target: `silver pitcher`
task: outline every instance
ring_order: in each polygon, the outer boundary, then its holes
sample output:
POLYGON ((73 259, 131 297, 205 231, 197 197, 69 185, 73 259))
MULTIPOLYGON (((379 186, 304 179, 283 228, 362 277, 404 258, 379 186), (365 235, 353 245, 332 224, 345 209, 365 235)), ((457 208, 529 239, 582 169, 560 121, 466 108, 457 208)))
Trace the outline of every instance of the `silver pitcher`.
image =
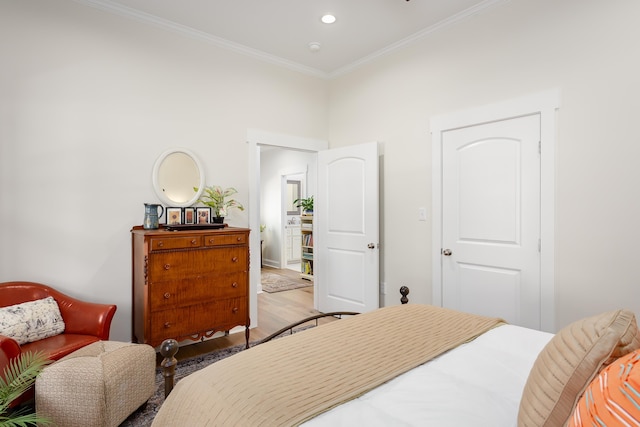
POLYGON ((164 209, 162 205, 158 204, 144 203, 145 209, 145 213, 143 223, 143 229, 155 229, 159 228, 159 218, 164 214, 164 209), (160 209, 160 213, 158 213, 158 208, 160 209))

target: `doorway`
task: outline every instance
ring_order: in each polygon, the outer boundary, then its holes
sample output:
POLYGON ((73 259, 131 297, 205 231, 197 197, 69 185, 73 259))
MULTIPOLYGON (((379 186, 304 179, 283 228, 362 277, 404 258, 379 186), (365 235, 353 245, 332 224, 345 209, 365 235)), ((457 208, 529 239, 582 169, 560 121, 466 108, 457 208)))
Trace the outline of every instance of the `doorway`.
POLYGON ((317 153, 277 147, 268 147, 260 146, 260 183, 259 187, 260 197, 260 218, 262 247, 261 251, 262 259, 262 265, 274 268, 300 271, 301 259, 301 220, 300 209, 294 206, 293 201, 308 194, 315 192, 317 153))
POLYGON ((536 329, 540 329, 540 262, 538 248, 540 236, 540 160, 538 149, 540 116, 536 114, 451 130, 443 133, 441 141, 442 149, 442 303, 444 307, 475 314, 502 318, 511 324, 536 329))
MULTIPOLYGON (((497 269, 478 261, 465 262, 460 259, 453 259, 458 255, 466 255, 463 243, 470 247, 478 246, 478 230, 486 230, 485 226, 475 227, 476 221, 482 213, 476 209, 463 236, 455 230, 450 234, 445 223, 451 223, 450 216, 453 211, 466 215, 471 211, 457 206, 446 206, 456 196, 449 193, 446 181, 449 168, 465 169, 465 173, 473 170, 474 164, 469 158, 462 160, 460 151, 455 152, 457 146, 466 149, 473 146, 485 159, 505 154, 492 151, 498 147, 507 147, 511 141, 519 141, 518 132, 500 130, 496 135, 463 135, 476 129, 484 129, 502 123, 515 124, 518 129, 525 121, 529 125, 527 149, 535 151, 527 156, 534 155, 539 158, 537 181, 531 188, 537 187, 539 194, 533 196, 537 203, 532 221, 539 230, 538 237, 527 242, 529 257, 539 258, 536 274, 537 287, 532 296, 536 303, 536 312, 531 321, 531 312, 527 315, 535 328, 550 332, 555 332, 554 299, 554 157, 556 133, 556 110, 559 104, 559 95, 557 91, 549 91, 523 98, 432 118, 431 123, 432 134, 433 226, 432 256, 433 276, 433 303, 442 306, 451 305, 451 291, 455 302, 469 301, 475 291, 475 301, 486 301, 482 309, 515 312, 526 303, 527 286, 521 287, 518 280, 519 268, 497 269), (493 277, 489 282, 493 288, 469 290, 471 286, 480 285, 489 274, 493 277), (453 135, 462 135, 468 140, 462 144, 448 140, 453 135), (496 275, 501 275, 502 282, 494 280, 496 275), (445 157, 454 161, 445 164, 445 157), (457 245, 455 254, 450 245, 457 245), (454 147, 444 147, 451 142, 454 147), (444 283, 447 279, 454 283, 444 283), (486 141, 492 142, 483 146, 486 141)), ((490 192, 482 191, 476 193, 485 194, 483 200, 475 200, 476 191, 466 195, 463 199, 475 206, 480 206, 492 197, 494 188, 504 184, 504 179, 495 178, 490 192)), ((486 219, 504 232, 505 221, 496 221, 490 210, 485 209, 486 219)), ((491 245, 503 250, 507 245, 499 239, 488 237, 491 245)), ((496 168, 492 167, 491 171, 478 175, 488 179, 495 176, 496 168)), ((512 150, 512 155, 521 156, 519 148, 512 150)), ((472 187, 481 181, 471 179, 471 174, 469 178, 472 187)), ((510 229, 520 231, 520 224, 514 224, 510 229)), ((523 208, 518 201, 513 200, 517 209, 523 208)), ((516 243, 509 246, 517 247, 521 243, 516 243)), ((518 159, 513 165, 521 165, 518 159)), ((515 148, 519 142, 510 145, 515 148)), ((509 172, 505 165, 503 172, 509 172)), ((520 177, 519 172, 512 175, 520 177)))
MULTIPOLYGON (((253 230, 259 230, 265 215, 275 211, 278 218, 272 221, 278 224, 278 230, 284 230, 282 221, 283 197, 266 197, 262 194, 262 170, 263 166, 261 160, 262 155, 271 151, 279 150, 284 157, 302 153, 315 156, 318 151, 329 149, 327 141, 273 133, 261 130, 249 129, 247 133, 247 141, 249 145, 249 227, 253 230), (269 205, 276 204, 275 210, 269 205)), ((260 289, 261 268, 259 262, 250 262, 250 315, 252 328, 258 326, 258 300, 257 296, 260 289)), ((282 177, 291 174, 306 173, 306 177, 316 177, 315 169, 306 166, 301 170, 301 162, 296 163, 291 162, 288 166, 281 166, 272 174, 270 180, 274 180, 277 187, 281 189, 282 177)), ((282 233, 272 233, 268 225, 262 233, 250 233, 250 249, 252 254, 260 253, 261 239, 260 234, 266 233, 263 240, 275 239, 273 247, 282 248, 282 233)), ((270 258, 277 258, 279 263, 280 256, 267 254, 264 256, 267 266, 270 258)), ((314 191, 314 184, 309 179, 306 183, 308 192, 314 191)), ((317 308, 317 302, 314 294, 314 307, 317 308)))
MULTIPOLYGON (((330 269, 318 268, 319 263, 314 261, 314 309, 319 310, 318 288, 327 295, 338 297, 333 291, 339 280, 331 280, 327 271, 332 271, 333 277, 345 277, 337 271, 349 271, 354 279, 346 283, 349 287, 342 292, 343 298, 323 299, 339 302, 365 294, 359 301, 364 302, 364 312, 378 307, 379 279, 379 237, 378 170, 379 158, 378 143, 374 142, 329 150, 327 142, 279 135, 261 131, 249 131, 247 140, 249 144, 250 196, 249 212, 250 228, 258 229, 262 214, 261 200, 268 200, 261 195, 261 155, 263 147, 289 148, 285 152, 300 151, 322 155, 323 161, 308 162, 306 198, 312 196, 316 190, 324 190, 318 196, 318 205, 320 209, 317 224, 314 217, 312 229, 317 236, 314 240, 313 249, 323 251, 331 238, 352 230, 359 230, 357 239, 335 239, 332 248, 336 254, 341 250, 343 254, 348 253, 362 261, 358 264, 361 268, 344 262, 347 257, 332 257, 318 254, 323 266, 331 265, 330 269), (347 177, 348 188, 338 185, 347 177), (364 175, 354 176, 356 170, 367 171, 364 175), (344 215, 343 210, 354 208, 350 215, 344 215), (351 242, 359 245, 354 249, 350 249, 351 242), (310 181, 319 179, 322 185, 310 181), (328 285, 329 281, 334 284, 334 288, 328 285), (321 272, 327 277, 326 283, 321 272), (312 165, 319 170, 311 170, 312 165), (359 216, 354 212, 362 212, 359 216)), ((257 326, 257 290, 260 285, 260 274, 259 263, 250 263, 250 313, 253 326, 257 326)), ((260 240, 256 233, 251 233, 250 248, 253 254, 258 251, 260 240)))

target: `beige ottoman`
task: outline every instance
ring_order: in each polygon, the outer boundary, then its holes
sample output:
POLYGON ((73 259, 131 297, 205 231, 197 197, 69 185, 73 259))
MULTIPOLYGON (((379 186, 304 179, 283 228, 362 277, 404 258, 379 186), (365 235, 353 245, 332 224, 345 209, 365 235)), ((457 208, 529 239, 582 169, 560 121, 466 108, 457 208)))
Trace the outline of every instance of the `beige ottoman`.
POLYGON ((117 426, 152 396, 156 388, 155 379, 156 356, 153 348, 149 345, 107 341, 100 341, 92 344, 74 352, 45 368, 35 382, 35 402, 37 414, 51 419, 54 426, 65 427, 104 427, 117 426))

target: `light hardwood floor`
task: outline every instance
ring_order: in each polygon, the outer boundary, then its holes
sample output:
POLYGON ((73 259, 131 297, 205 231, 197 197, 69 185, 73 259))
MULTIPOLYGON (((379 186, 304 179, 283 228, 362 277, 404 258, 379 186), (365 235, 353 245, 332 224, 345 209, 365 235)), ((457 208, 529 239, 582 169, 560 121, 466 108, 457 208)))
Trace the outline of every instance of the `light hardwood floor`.
MULTIPOLYGON (((250 329, 250 342, 257 341, 266 337, 289 324, 320 313, 313 308, 313 286, 274 293, 261 292, 258 296, 258 327, 250 329)), ((220 337, 201 342, 181 346, 176 357, 178 361, 217 350, 245 343, 245 337, 243 332, 220 337)), ((292 270, 280 270, 264 267, 263 270, 272 270, 296 280, 300 280, 298 273, 292 270)), ((324 318, 319 320, 320 324, 336 320, 332 318, 324 318)))

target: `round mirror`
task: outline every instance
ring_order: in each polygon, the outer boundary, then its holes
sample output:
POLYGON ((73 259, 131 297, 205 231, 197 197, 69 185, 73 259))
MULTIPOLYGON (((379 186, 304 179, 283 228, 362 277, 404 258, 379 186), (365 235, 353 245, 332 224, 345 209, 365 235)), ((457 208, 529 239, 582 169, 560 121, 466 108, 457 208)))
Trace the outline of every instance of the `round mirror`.
POLYGON ((199 198, 205 184, 205 179, 202 166, 196 156, 188 150, 182 148, 166 150, 156 161, 153 168, 152 178, 154 190, 162 202, 167 206, 182 207, 187 207, 193 205, 199 198), (198 188, 197 192, 194 191, 194 187, 198 188))

